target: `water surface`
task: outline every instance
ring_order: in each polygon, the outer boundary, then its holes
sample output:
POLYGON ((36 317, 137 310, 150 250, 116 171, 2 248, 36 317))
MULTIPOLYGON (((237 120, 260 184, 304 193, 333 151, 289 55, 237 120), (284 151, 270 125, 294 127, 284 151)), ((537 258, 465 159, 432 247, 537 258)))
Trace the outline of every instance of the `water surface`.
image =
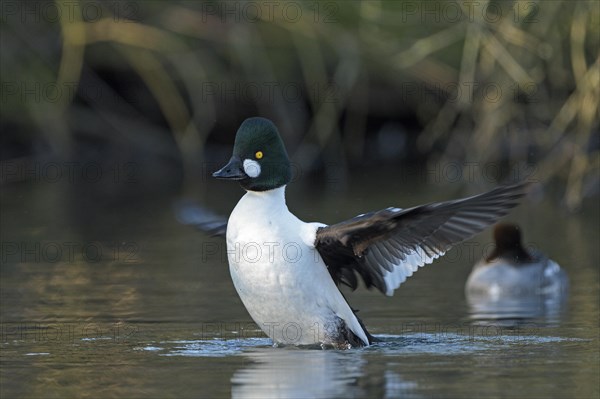
MULTIPOLYGON (((3 398, 128 397, 132 398, 299 397, 403 397, 414 398, 497 397, 518 398, 565 397, 588 398, 599 396, 599 293, 598 212, 596 202, 571 215, 560 210, 551 194, 520 207, 507 219, 521 223, 527 244, 543 250, 566 269, 572 282, 568 301, 560 305, 528 304, 526 312, 494 317, 470 308, 462 291, 471 266, 491 244, 489 231, 452 250, 447 256, 413 275, 391 298, 363 289, 345 295, 379 342, 368 348, 344 351, 273 346, 250 319, 233 288, 226 263, 224 242, 179 224, 173 216, 172 203, 179 195, 137 196, 129 206, 119 201, 99 205, 92 195, 83 195, 69 184, 19 183, 3 188, 0 230, 2 234, 1 299, 1 393, 3 398)), ((367 174, 355 176, 346 186, 313 187, 300 181, 288 189, 288 206, 304 220, 332 223, 366 211, 391 206, 407 206, 469 194, 452 186, 425 186, 409 190, 405 181, 391 181, 384 189, 367 174)), ((243 193, 235 185, 202 180, 197 192, 187 195, 226 215, 243 193)))

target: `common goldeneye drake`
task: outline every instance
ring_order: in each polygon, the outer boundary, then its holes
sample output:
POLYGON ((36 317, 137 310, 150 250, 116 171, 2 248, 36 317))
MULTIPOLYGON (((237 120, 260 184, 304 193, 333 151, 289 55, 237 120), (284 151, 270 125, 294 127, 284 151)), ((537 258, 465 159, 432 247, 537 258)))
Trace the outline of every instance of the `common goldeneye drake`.
POLYGON ((568 291, 568 279, 566 274, 557 263, 538 251, 528 251, 523 247, 520 228, 517 224, 501 223, 495 226, 493 235, 495 243, 495 247, 489 256, 479 261, 474 267, 467 280, 466 287, 467 297, 476 301, 487 300, 497 301, 506 298, 512 300, 525 297, 542 295, 563 294, 568 291))
POLYGON ((525 192, 525 184, 502 186, 486 193, 463 199, 418 206, 406 209, 390 208, 364 214, 333 225, 303 222, 288 210, 285 200, 285 188, 292 178, 291 165, 286 150, 275 125, 267 119, 255 117, 244 121, 236 134, 232 157, 225 166, 213 174, 215 178, 237 180, 246 191, 232 212, 225 226, 205 225, 216 234, 226 232, 227 252, 231 276, 236 290, 250 315, 260 328, 277 344, 310 345, 316 344, 344 348, 367 346, 374 340, 339 290, 338 285, 344 284, 356 289, 359 275, 367 288, 374 287, 389 296, 420 267, 441 256, 455 244, 467 239, 492 224, 516 205, 525 192))

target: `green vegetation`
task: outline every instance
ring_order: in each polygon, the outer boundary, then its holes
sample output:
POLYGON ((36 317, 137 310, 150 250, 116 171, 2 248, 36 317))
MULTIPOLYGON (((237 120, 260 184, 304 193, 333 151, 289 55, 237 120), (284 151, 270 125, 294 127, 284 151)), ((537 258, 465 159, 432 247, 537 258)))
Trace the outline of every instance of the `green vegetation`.
POLYGON ((586 195, 598 189, 600 74, 600 7, 597 1, 511 1, 488 2, 402 1, 214 2, 188 1, 53 2, 6 2, 2 6, 1 40, 3 160, 21 154, 13 148, 35 148, 40 141, 51 153, 69 158, 74 137, 123 139, 136 147, 161 147, 155 137, 174 138, 184 169, 197 167, 207 141, 227 143, 243 118, 255 114, 272 118, 291 144, 293 157, 306 168, 313 168, 320 158, 334 159, 349 167, 369 157, 370 141, 387 139, 380 132, 391 129, 391 136, 403 135, 414 157, 425 163, 472 162, 535 166, 538 180, 555 179, 563 184, 566 206, 574 210, 586 195), (227 138, 217 137, 214 132, 227 132, 227 138))

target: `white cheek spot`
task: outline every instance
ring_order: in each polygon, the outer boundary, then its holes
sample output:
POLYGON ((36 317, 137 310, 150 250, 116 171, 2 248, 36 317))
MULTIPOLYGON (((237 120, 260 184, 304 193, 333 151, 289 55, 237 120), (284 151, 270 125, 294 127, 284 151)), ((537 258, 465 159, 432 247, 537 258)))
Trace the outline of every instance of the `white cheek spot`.
POLYGON ((243 167, 244 171, 249 177, 254 178, 258 177, 259 176, 261 172, 261 168, 259 163, 255 161, 250 159, 247 159, 243 161, 243 167))

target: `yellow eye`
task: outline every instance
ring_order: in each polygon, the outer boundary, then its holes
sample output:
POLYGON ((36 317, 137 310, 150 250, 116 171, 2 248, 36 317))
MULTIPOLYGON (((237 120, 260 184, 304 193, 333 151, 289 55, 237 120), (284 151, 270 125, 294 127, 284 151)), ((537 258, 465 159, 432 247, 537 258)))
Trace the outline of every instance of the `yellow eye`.
POLYGON ((262 159, 263 157, 263 152, 261 151, 257 151, 255 154, 255 158, 258 159, 262 159))

